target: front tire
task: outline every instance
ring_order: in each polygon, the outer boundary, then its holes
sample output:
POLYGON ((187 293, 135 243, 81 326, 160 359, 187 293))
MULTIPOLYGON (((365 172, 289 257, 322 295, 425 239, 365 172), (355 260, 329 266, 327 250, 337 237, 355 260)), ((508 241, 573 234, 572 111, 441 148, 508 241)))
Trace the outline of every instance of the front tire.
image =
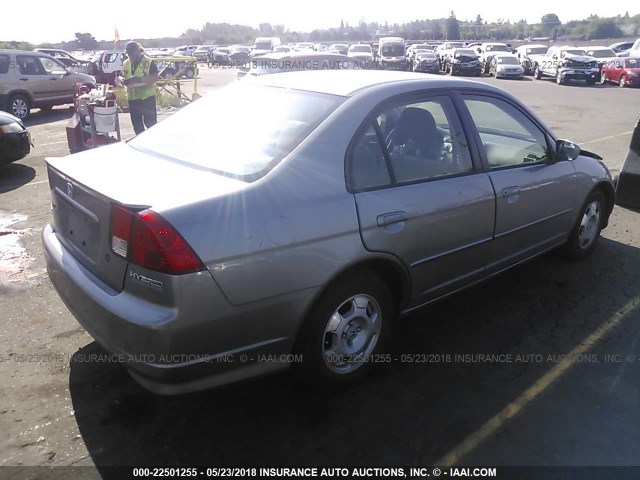
POLYGON ((10 97, 8 104, 9 108, 9 113, 22 120, 26 120, 29 116, 31 107, 29 99, 25 95, 17 94, 10 97))
POLYGON ((624 88, 626 85, 626 78, 623 74, 620 78, 619 83, 619 87, 624 88))
POLYGON ((563 253, 570 259, 576 260, 581 259, 589 255, 594 249, 601 232, 606 213, 606 201, 603 193, 599 190, 595 190, 590 193, 582 207, 576 223, 570 236, 563 248, 563 253))
POLYGON ((558 85, 562 85, 566 82, 565 81, 560 73, 557 73, 556 78, 556 82, 558 85))
POLYGON ((536 64, 534 71, 534 77, 536 80, 540 80, 542 77, 542 73, 540 70, 538 65, 536 64))
POLYGON ((348 386, 361 379, 369 372, 373 364, 370 360, 372 356, 382 353, 390 335, 395 309, 392 296, 387 286, 377 275, 369 272, 362 272, 339 280, 326 291, 315 304, 303 326, 294 348, 295 353, 302 354, 302 362, 293 363, 294 372, 303 382, 322 389, 334 389, 348 386))

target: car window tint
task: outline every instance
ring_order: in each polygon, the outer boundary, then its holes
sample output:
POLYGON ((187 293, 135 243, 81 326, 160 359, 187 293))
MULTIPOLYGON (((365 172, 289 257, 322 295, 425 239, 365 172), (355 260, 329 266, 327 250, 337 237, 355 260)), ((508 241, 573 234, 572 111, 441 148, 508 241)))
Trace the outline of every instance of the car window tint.
POLYGON ((465 173, 473 170, 471 159, 464 135, 451 101, 448 96, 430 97, 424 101, 407 103, 387 109, 377 117, 377 122, 384 137, 393 175, 398 183, 418 181, 443 176, 465 173))
POLYGON ((8 55, 0 55, 0 74, 4 74, 8 73, 10 60, 8 55))
POLYGON ((16 58, 18 67, 21 74, 26 75, 44 75, 45 73, 40 64, 35 56, 26 56, 18 55, 16 58))
POLYGON ((465 103, 477 128, 487 159, 490 168, 494 168, 543 162, 548 160, 549 152, 545 135, 532 121, 519 110, 508 102, 493 97, 471 96, 465 96, 465 103))
POLYGON ((350 167, 350 173, 351 185, 353 189, 358 191, 373 188, 383 187, 391 184, 391 179, 384 155, 383 149, 373 125, 371 125, 360 137, 351 150, 350 167))

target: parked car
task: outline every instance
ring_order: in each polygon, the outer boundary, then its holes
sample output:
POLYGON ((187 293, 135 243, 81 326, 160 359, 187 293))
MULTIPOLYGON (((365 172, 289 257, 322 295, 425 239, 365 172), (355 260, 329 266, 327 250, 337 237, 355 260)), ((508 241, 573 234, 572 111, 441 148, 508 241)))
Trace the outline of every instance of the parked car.
POLYGON ((432 73, 437 74, 440 72, 439 60, 438 59, 433 51, 421 50, 416 52, 413 62, 412 70, 416 72, 432 73))
POLYGON ((30 134, 24 125, 22 120, 6 112, 0 111, 0 167, 19 160, 23 158, 29 154, 32 144, 31 138, 30 134))
POLYGON ((489 69, 489 75, 493 75, 496 79, 501 78, 513 78, 522 79, 524 75, 524 70, 519 60, 515 54, 496 54, 491 61, 489 69))
POLYGON ((215 45, 203 45, 199 47, 193 52, 192 56, 197 59, 198 62, 206 62, 208 57, 209 52, 213 50, 218 47, 215 45))
POLYGON ((248 46, 237 45, 230 47, 229 56, 230 61, 236 64, 243 64, 251 60, 251 48, 252 47, 248 46))
POLYGON ((398 70, 410 70, 411 65, 406 59, 404 41, 401 37, 381 37, 379 40, 379 60, 381 69, 398 70))
POLYGON ((48 55, 38 52, 14 50, 0 50, 0 110, 5 110, 22 120, 27 119, 32 108, 49 109, 56 105, 72 103, 76 83, 82 83, 95 84, 95 78, 85 74, 71 72, 59 61, 48 55))
POLYGON ((634 42, 619 42, 611 45, 608 47, 610 48, 617 54, 629 49, 632 47, 634 42))
POLYGON ((469 48, 454 48, 448 50, 444 57, 444 64, 441 68, 450 75, 479 76, 482 74, 482 66, 475 52, 469 48))
POLYGON ((528 107, 497 87, 476 82, 409 73, 361 70, 284 73, 223 86, 129 141, 65 157, 46 159, 52 202, 52 220, 41 232, 49 277, 65 304, 88 333, 107 350, 121 355, 134 379, 159 394, 188 392, 294 367, 297 376, 322 387, 342 386, 361 379, 374 364, 391 360, 385 355, 395 318, 559 246, 571 258, 585 258, 596 246, 602 228, 606 227, 614 202, 613 178, 600 158, 570 142, 558 139, 528 107))
POLYGON ((35 48, 34 51, 49 55, 55 58, 68 68, 72 72, 88 74, 90 73, 90 61, 78 59, 65 50, 45 48, 35 48))
POLYGON ((531 55, 545 55, 549 47, 545 45, 537 44, 526 44, 516 48, 516 54, 524 71, 525 75, 533 75, 533 65, 529 57, 531 55))
POLYGON ((197 45, 184 45, 176 48, 174 50, 172 55, 183 56, 193 56, 193 53, 197 50, 199 46, 197 45))
POLYGON ((602 83, 612 82, 617 83, 620 87, 633 86, 640 86, 640 58, 619 58, 604 65, 602 69, 602 83))
POLYGON ((371 68, 373 65, 373 53, 370 44, 354 44, 349 47, 347 55, 352 58, 361 63, 362 66, 366 68, 371 68))
POLYGON ((616 54, 612 49, 608 47, 598 46, 587 46, 585 47, 581 47, 587 54, 587 55, 596 59, 600 70, 597 80, 600 80, 603 65, 617 58, 618 58, 616 54))
POLYGON ((566 83, 571 80, 581 80, 585 81, 587 85, 593 85, 599 79, 600 73, 598 62, 595 58, 588 56, 586 52, 581 48, 566 46, 551 46, 545 55, 530 55, 534 71, 534 78, 540 81, 544 76, 556 78, 557 84, 561 85, 566 83))
POLYGON ((442 68, 444 68, 445 57, 450 54, 453 49, 458 48, 462 48, 465 46, 464 42, 454 42, 446 41, 436 47, 435 51, 436 55, 439 59, 442 68))
POLYGON ((349 46, 345 44, 331 44, 329 47, 328 51, 331 53, 337 53, 342 55, 346 55, 348 54, 349 46))
POLYGON ((257 37, 255 41, 251 51, 251 57, 252 59, 272 52, 277 46, 281 45, 281 41, 279 37, 257 37))
POLYGON ((492 58, 497 54, 506 53, 512 53, 512 49, 507 44, 503 43, 482 43, 479 47, 475 47, 478 55, 479 60, 482 66, 482 73, 489 73, 489 69, 491 62, 492 58))
POLYGON ((306 52, 311 51, 315 51, 314 44, 310 42, 299 42, 295 44, 294 50, 297 51, 301 51, 306 52))

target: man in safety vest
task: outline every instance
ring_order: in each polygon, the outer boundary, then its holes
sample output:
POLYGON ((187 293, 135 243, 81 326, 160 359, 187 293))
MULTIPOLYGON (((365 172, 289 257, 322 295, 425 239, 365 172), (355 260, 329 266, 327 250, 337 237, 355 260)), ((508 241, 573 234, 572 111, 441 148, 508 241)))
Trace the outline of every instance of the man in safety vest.
POLYGON ((125 79, 121 83, 127 87, 128 101, 131 120, 136 135, 151 127, 157 123, 156 100, 156 92, 155 83, 159 78, 157 67, 150 57, 144 54, 141 45, 135 42, 129 42, 126 46, 126 52, 129 58, 124 62, 122 72, 125 79))

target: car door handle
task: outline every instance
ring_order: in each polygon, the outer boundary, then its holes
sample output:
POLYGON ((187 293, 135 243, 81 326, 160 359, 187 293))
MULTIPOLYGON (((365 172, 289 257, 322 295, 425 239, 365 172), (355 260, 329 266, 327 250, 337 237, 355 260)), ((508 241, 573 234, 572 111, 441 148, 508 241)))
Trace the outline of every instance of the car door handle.
POLYGON ((502 190, 502 194, 504 198, 506 198, 520 194, 522 190, 521 189, 520 187, 507 187, 502 190))
POLYGON ((393 212, 382 214, 377 217, 377 225, 381 227, 386 226, 393 224, 407 221, 409 217, 407 213, 403 211, 399 211, 397 212, 393 212))
POLYGON ((28 81, 28 78, 21 77, 20 80, 23 81, 28 81))

